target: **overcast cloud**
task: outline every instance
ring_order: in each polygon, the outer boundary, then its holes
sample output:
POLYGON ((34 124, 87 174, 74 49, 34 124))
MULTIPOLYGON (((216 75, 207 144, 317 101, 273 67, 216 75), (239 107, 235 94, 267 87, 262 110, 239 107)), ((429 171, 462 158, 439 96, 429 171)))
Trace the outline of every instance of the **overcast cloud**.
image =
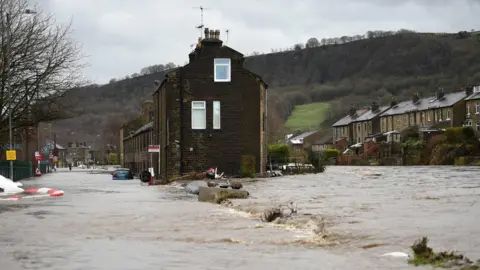
POLYGON ((402 28, 426 32, 457 32, 463 30, 480 29, 480 0, 302 0, 243 0, 239 2, 232 1, 210 0, 197 1, 191 0, 34 0, 44 9, 54 14, 58 22, 66 23, 73 19, 74 38, 83 44, 83 51, 88 57, 89 67, 85 69, 85 76, 97 84, 106 83, 109 79, 121 77, 137 72, 145 66, 170 62, 183 65, 187 60, 191 49, 190 45, 196 42, 200 32, 194 27, 200 23, 200 10, 192 7, 204 5, 204 24, 211 29, 221 29, 221 39, 226 40, 225 30, 230 29, 227 45, 245 54, 255 51, 262 52, 269 52, 271 48, 284 48, 300 42, 304 42, 309 38, 339 37, 345 35, 363 34, 369 30, 396 30, 402 28))

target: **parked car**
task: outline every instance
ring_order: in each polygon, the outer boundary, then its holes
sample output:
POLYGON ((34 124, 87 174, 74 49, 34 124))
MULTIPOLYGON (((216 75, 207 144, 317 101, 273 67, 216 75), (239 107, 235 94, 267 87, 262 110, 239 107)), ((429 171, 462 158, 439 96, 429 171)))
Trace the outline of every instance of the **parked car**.
POLYGON ((131 170, 127 168, 118 168, 112 174, 112 180, 128 180, 135 179, 131 170))

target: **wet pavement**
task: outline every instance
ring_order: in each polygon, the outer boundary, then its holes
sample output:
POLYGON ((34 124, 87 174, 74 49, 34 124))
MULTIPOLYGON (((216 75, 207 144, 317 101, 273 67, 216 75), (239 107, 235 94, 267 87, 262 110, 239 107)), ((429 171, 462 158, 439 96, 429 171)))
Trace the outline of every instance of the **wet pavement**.
POLYGON ((0 201, 0 259, 1 269, 171 269, 410 269, 418 269, 407 264, 405 259, 380 257, 383 253, 396 251, 409 252, 409 247, 419 236, 428 236, 434 249, 455 249, 473 259, 480 258, 479 218, 480 214, 480 169, 462 167, 329 167, 325 173, 316 175, 289 176, 258 181, 243 185, 254 197, 250 199, 233 201, 238 211, 221 206, 198 202, 196 197, 174 187, 155 187, 141 186, 138 180, 112 181, 110 174, 90 174, 80 171, 73 172, 61 171, 23 182, 25 187, 45 187, 65 190, 64 197, 31 199, 12 202, 0 201), (298 206, 298 216, 323 218, 329 238, 319 240, 312 231, 319 224, 303 218, 283 225, 261 223, 254 211, 293 200, 298 206), (379 176, 365 175, 365 169, 383 174, 379 176), (360 247, 376 243, 378 247, 366 249, 360 247))

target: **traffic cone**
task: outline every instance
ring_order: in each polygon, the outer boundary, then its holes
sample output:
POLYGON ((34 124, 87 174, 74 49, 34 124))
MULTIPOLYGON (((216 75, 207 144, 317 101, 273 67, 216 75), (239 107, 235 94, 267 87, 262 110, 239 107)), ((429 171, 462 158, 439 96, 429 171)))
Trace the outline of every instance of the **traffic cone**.
POLYGON ((36 167, 34 175, 36 177, 42 176, 42 174, 39 168, 37 167, 36 167))

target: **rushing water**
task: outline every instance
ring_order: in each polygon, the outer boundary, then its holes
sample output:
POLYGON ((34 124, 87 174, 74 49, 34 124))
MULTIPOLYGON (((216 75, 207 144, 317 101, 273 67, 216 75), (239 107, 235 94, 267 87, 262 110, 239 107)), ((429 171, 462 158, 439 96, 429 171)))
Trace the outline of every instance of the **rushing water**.
POLYGON ((381 257, 383 253, 395 251, 410 252, 409 247, 419 236, 428 236, 434 249, 455 249, 473 259, 480 258, 480 203, 480 186, 479 169, 468 167, 371 167, 367 169, 382 175, 376 176, 363 174, 365 167, 332 167, 322 174, 273 178, 245 184, 254 198, 234 201, 236 210, 221 206, 197 202, 196 196, 186 194, 180 188, 140 186, 139 181, 112 181, 109 174, 87 174, 83 172, 59 172, 24 182, 25 186, 41 186, 65 190, 65 196, 57 198, 26 199, 14 202, 0 201, 0 269, 143 269, 382 269, 414 269, 405 259, 381 257), (298 205, 298 216, 303 217, 286 225, 262 223, 255 213, 269 207, 290 201, 298 205), (325 225, 327 238, 321 239, 312 232, 320 223, 325 225), (378 244, 378 247, 363 249, 367 244, 378 244))

